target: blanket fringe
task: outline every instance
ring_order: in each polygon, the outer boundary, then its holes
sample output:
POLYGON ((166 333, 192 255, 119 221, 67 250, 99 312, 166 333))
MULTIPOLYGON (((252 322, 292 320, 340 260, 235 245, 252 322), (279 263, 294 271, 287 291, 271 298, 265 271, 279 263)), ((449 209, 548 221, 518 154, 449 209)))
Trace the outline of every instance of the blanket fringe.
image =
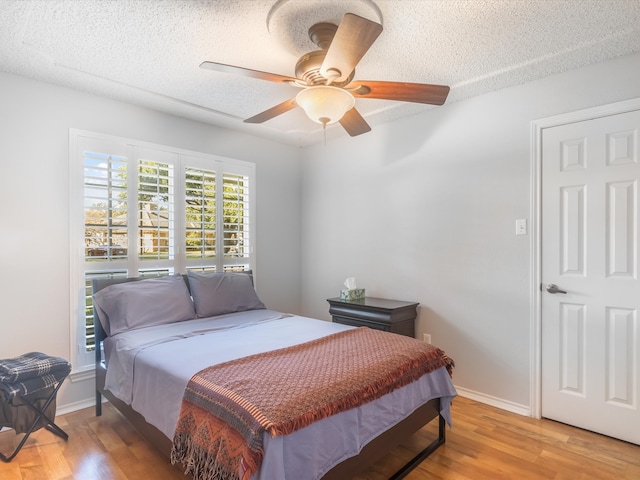
POLYGON ((171 455, 171 461, 173 465, 180 463, 185 467, 184 473, 187 475, 192 474, 194 479, 205 480, 241 480, 239 474, 236 472, 227 471, 222 463, 216 461, 216 456, 209 454, 208 450, 195 444, 188 435, 177 435, 174 439, 174 443, 171 455))
POLYGON ((189 414, 179 420, 173 440, 173 445, 170 458, 173 465, 182 464, 185 468, 185 474, 192 474, 194 480, 250 480, 251 474, 257 471, 264 455, 262 449, 256 450, 249 446, 239 433, 214 416, 210 415, 199 407, 188 402, 183 402, 183 408, 188 410, 189 414), (226 435, 215 435, 222 429, 226 430, 226 435))

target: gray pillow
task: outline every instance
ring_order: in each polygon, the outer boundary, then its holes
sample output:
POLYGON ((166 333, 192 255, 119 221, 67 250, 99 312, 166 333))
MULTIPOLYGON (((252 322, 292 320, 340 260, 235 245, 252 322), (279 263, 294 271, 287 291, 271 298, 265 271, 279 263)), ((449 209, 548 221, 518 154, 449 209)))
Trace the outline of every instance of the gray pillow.
POLYGON ((189 271, 188 276, 189 284, 196 311, 198 317, 208 317, 250 310, 265 309, 265 305, 259 299, 253 286, 251 276, 243 273, 199 273, 189 271))
POLYGON ((107 334, 112 335, 129 330, 150 326, 177 322, 195 318, 196 316, 193 303, 186 285, 181 276, 166 276, 112 285, 101 290, 94 294, 94 304, 107 334))

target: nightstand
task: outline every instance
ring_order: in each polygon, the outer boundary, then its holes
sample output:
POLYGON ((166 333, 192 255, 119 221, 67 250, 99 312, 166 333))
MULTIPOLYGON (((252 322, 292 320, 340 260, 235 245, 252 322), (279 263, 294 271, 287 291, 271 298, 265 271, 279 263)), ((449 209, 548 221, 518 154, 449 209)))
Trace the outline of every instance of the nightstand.
POLYGON ((328 299, 330 306, 329 312, 332 316, 333 322, 355 326, 363 326, 405 335, 411 337, 415 337, 415 320, 419 303, 393 300, 371 297, 366 297, 361 300, 347 301, 337 297, 328 299))

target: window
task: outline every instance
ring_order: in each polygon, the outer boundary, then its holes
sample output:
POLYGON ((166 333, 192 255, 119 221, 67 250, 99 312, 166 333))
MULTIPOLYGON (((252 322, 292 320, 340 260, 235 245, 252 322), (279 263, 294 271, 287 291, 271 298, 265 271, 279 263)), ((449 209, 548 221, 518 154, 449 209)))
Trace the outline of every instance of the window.
POLYGON ((71 197, 71 240, 72 344, 78 346, 74 363, 77 369, 92 365, 95 348, 91 283, 94 278, 149 276, 184 273, 190 269, 204 271, 240 271, 254 268, 253 248, 255 217, 254 213, 255 164, 76 130, 70 130, 71 197))

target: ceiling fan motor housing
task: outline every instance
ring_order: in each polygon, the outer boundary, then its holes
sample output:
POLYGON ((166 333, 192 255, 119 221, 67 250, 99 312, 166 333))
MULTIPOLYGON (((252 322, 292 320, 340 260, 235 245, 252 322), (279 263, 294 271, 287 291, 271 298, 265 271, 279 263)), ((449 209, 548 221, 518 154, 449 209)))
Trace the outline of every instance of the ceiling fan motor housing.
MULTIPOLYGON (((320 50, 316 50, 308 53, 300 57, 297 62, 295 68, 295 77, 303 80, 309 85, 325 85, 328 79, 319 73, 322 66, 329 47, 334 37, 338 27, 335 24, 323 22, 313 25, 308 32, 310 40, 320 48, 320 50)), ((341 82, 332 82, 331 85, 341 87, 348 85, 353 79, 355 72, 355 68, 351 73, 348 78, 341 82)))
MULTIPOLYGON (((295 77, 304 81, 309 85, 325 85, 328 79, 320 74, 320 70, 327 52, 326 50, 317 50, 308 53, 299 58, 295 67, 295 77)), ((344 82, 334 82, 330 84, 339 87, 345 86, 351 82, 355 74, 355 68, 344 82)))

